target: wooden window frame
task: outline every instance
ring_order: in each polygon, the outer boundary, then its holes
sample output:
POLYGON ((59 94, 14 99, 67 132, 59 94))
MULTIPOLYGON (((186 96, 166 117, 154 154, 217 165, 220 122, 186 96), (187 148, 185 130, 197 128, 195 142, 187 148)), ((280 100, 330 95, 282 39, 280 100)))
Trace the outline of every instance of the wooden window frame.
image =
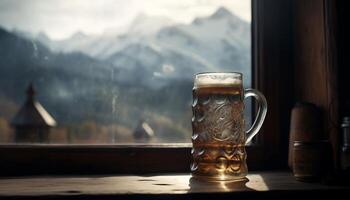
MULTIPOLYGON (((289 112, 294 96, 288 93, 293 90, 291 82, 292 58, 291 23, 291 0, 281 2, 277 0, 252 0, 252 52, 253 86, 265 94, 269 105, 267 117, 256 143, 246 147, 248 157, 247 161, 250 170, 259 170, 279 168, 286 166, 287 144, 289 120, 289 112), (283 71, 280 66, 286 66, 283 71)), ((26 144, 20 145, 16 144, 0 145, 0 175, 4 176, 13 175, 56 174, 107 174, 111 173, 126 174, 137 174, 169 172, 189 172, 191 144, 151 144, 144 145, 140 144, 92 145, 64 145, 26 144)))

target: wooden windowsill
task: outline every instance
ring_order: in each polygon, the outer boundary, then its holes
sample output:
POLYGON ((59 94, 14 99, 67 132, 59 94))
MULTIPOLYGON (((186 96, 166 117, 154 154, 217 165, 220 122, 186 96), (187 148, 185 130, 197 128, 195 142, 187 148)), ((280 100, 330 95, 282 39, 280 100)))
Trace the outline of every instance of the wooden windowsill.
POLYGON ((317 195, 323 192, 337 192, 341 190, 349 193, 350 186, 329 186, 318 183, 304 183, 295 181, 290 172, 270 172, 256 173, 252 172, 247 177, 248 181, 232 183, 223 182, 219 183, 205 183, 192 180, 190 174, 158 174, 143 176, 128 175, 108 176, 42 176, 20 177, 4 177, 0 179, 0 198, 39 199, 68 199, 66 198, 111 199, 140 198, 145 199, 149 198, 166 199, 170 196, 176 198, 197 197, 201 198, 203 197, 207 198, 214 194, 218 198, 230 195, 238 196, 243 195, 269 195, 278 194, 278 196, 285 194, 289 196, 298 194, 317 191, 317 195))
MULTIPOLYGON (((186 173, 190 172, 191 154, 191 143, 183 144, 174 143, 164 144, 132 144, 94 145, 36 144, 12 144, 0 145, 0 156, 1 160, 0 169, 0 176, 43 175, 47 174, 54 175, 83 174, 91 175, 102 174, 135 174, 166 173, 186 173)), ((246 146, 248 156, 247 163, 250 170, 260 170, 273 169, 274 162, 265 161, 262 147, 258 145, 246 146)))

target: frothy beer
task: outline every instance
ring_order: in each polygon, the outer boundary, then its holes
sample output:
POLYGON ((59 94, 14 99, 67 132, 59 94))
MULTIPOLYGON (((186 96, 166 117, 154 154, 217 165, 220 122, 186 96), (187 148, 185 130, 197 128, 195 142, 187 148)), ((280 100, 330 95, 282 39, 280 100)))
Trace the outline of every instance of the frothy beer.
POLYGON ((191 165, 191 169, 193 177, 198 178, 203 178, 211 180, 228 180, 244 178, 247 174, 245 143, 244 119, 243 114, 244 107, 243 98, 244 98, 241 74, 237 74, 237 77, 225 77, 225 74, 217 73, 208 75, 206 74, 198 74, 196 77, 193 90, 193 102, 192 109, 193 113, 192 122, 192 126, 193 130, 192 139, 193 148, 191 153, 193 157, 193 161, 191 165))

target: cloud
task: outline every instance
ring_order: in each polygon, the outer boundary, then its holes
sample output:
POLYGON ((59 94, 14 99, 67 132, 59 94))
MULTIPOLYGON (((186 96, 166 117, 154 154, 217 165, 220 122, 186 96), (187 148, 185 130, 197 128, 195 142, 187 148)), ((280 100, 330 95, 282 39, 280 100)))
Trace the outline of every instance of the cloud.
POLYGON ((98 34, 109 28, 122 26, 132 21, 133 17, 142 12, 151 15, 158 15, 167 17, 182 23, 189 23, 195 17, 208 15, 215 11, 219 6, 224 6, 231 10, 244 19, 250 22, 250 1, 246 0, 141 0, 62 0, 0 0, 0 25, 8 29, 18 28, 19 29, 36 33, 43 31, 47 33, 50 37, 58 39, 67 37, 78 31, 82 31, 88 34, 98 34))

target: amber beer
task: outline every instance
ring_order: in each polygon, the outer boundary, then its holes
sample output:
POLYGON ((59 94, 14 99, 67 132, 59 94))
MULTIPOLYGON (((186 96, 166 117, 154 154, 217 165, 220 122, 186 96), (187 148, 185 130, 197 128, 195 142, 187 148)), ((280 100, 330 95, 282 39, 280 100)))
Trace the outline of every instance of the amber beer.
POLYGON ((245 96, 242 84, 242 75, 238 73, 206 73, 202 74, 197 74, 193 90, 193 99, 192 112, 193 110, 192 125, 193 130, 192 139, 193 148, 192 153, 193 161, 191 165, 192 176, 199 179, 214 180, 237 180, 242 179, 247 175, 248 171, 246 163, 246 153, 245 149, 246 139, 246 133, 244 129, 244 103, 243 101, 245 96))

